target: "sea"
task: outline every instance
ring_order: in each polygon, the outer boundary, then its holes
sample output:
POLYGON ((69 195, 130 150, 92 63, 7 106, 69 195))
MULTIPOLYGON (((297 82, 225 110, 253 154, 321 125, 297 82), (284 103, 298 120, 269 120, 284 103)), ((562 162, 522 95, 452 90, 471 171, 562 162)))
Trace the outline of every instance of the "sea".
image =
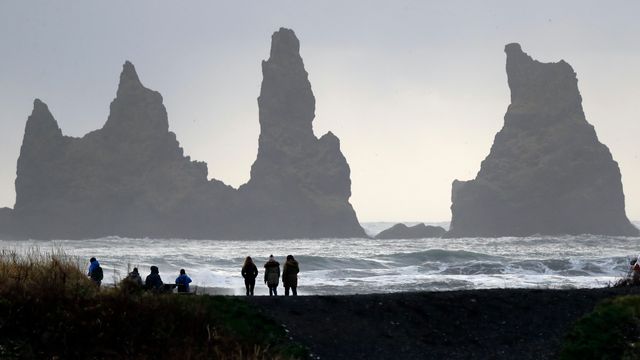
MULTIPOLYGON (((144 279, 151 265, 159 266, 161 276, 165 283, 173 283, 181 268, 193 279, 192 287, 198 291, 231 295, 243 295, 245 291, 240 269, 246 256, 251 256, 258 266, 260 273, 256 286, 256 295, 264 295, 269 292, 262 282, 262 265, 272 253, 282 265, 289 253, 298 260, 300 267, 298 291, 299 295, 330 295, 380 293, 414 291, 440 291, 499 288, 590 288, 610 285, 627 274, 630 260, 640 255, 640 237, 625 237, 583 235, 579 236, 549 236, 442 239, 438 238, 383 240, 358 238, 338 239, 206 240, 166 239, 139 239, 112 237, 85 240, 17 241, 0 240, 0 249, 24 253, 33 252, 63 252, 85 267, 90 257, 97 257, 104 270, 106 284, 118 283, 133 267, 138 267, 144 279)), ((368 234, 373 235, 394 224, 383 222, 362 223, 368 234)))

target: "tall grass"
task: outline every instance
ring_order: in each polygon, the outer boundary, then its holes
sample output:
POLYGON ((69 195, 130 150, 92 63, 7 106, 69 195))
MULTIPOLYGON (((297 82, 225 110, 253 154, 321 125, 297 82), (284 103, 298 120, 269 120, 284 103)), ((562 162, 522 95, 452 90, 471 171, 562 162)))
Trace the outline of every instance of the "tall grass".
POLYGON ((241 299, 227 297, 164 295, 150 294, 132 286, 125 281, 113 287, 99 289, 85 274, 78 259, 67 255, 61 250, 44 253, 35 248, 24 253, 8 250, 0 250, 0 359, 21 358, 144 359, 289 359, 306 357, 306 350, 289 341, 285 332, 277 323, 261 315, 241 299))
POLYGON ((24 296, 38 297, 44 299, 51 297, 82 297, 94 296, 98 290, 81 270, 78 259, 69 256, 59 249, 48 252, 42 252, 37 248, 33 248, 21 253, 15 250, 0 250, 0 295, 14 298, 24 296))

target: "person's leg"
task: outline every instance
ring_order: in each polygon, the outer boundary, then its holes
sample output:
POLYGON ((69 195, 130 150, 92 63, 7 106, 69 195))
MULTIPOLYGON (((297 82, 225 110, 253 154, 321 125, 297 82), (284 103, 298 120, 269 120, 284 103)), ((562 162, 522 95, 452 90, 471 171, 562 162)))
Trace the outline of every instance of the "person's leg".
POLYGON ((250 283, 246 278, 245 280, 245 286, 246 292, 246 296, 249 296, 250 294, 250 283))
POLYGON ((250 296, 253 296, 254 295, 255 281, 256 280, 254 280, 250 282, 249 286, 249 290, 250 296))
POLYGON ((276 284, 273 288, 274 297, 275 296, 277 296, 277 286, 276 284))
POLYGON ((273 296, 275 291, 273 290, 275 290, 274 287, 269 285, 269 296, 273 296))
POLYGON ((291 288, 292 290, 292 294, 293 296, 297 296, 297 288, 296 286, 292 286, 291 288))
POLYGON ((290 287, 286 285, 284 286, 285 290, 285 296, 289 296, 289 291, 290 287))

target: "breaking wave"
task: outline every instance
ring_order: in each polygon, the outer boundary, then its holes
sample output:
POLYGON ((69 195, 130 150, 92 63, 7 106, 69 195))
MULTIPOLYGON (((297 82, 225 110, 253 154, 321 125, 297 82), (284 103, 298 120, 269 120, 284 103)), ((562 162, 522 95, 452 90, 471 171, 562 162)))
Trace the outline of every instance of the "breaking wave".
MULTIPOLYGON (((262 273, 261 266, 271 253, 282 263, 286 255, 293 254, 300 263, 299 293, 304 294, 343 294, 409 291, 432 291, 507 287, 566 288, 605 286, 626 273, 629 259, 640 253, 640 237, 611 237, 586 235, 556 237, 436 239, 400 240, 346 239, 239 241, 134 239, 114 237, 86 240, 30 241, 0 241, 0 247, 4 249, 27 250, 36 247, 43 251, 60 249, 84 262, 94 255, 102 262, 106 282, 114 282, 123 277, 131 267, 138 266, 144 274, 150 265, 159 266, 164 282, 172 282, 181 268, 185 268, 199 287, 213 288, 222 293, 244 294, 240 268, 245 256, 252 255, 262 273)), ((266 294, 266 289, 259 285, 256 290, 257 294, 266 294)))

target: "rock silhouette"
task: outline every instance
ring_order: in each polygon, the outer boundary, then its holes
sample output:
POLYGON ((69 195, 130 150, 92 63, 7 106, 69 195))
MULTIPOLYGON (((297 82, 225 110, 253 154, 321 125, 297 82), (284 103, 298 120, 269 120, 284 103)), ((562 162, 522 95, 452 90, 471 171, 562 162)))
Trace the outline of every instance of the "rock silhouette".
POLYGON ((409 226, 399 223, 381 232, 374 237, 377 239, 410 239, 433 238, 440 238, 446 233, 445 229, 439 226, 428 226, 422 223, 413 226, 409 226))
POLYGON ((520 44, 506 45, 508 82, 511 90, 511 101, 504 119, 504 126, 497 134, 490 152, 475 179, 470 181, 454 181, 452 188, 452 220, 448 237, 499 236, 525 236, 535 234, 577 234, 638 235, 638 230, 629 221, 625 213, 625 202, 619 168, 606 146, 599 142, 594 128, 585 119, 575 73, 569 64, 562 60, 556 63, 542 63, 535 60, 521 50, 520 44))
POLYGON ((315 100, 299 50, 299 42, 292 30, 282 28, 273 34, 270 58, 262 63, 263 80, 258 100, 261 131, 257 158, 252 167, 250 181, 239 189, 243 204, 252 204, 242 210, 253 219, 252 226, 256 231, 260 230, 266 237, 278 237, 285 230, 290 237, 361 237, 366 235, 358 224, 355 212, 347 200, 351 195, 350 168, 340 150, 339 138, 329 132, 318 139, 314 134, 312 124, 315 114, 315 100))
POLYGON ((124 64, 116 97, 111 104, 109 117, 103 127, 80 138, 65 137, 44 102, 35 99, 33 112, 28 119, 17 168, 15 208, 0 211, 0 227, 5 222, 14 236, 36 238, 86 238, 108 236, 254 239, 271 238, 365 236, 350 203, 350 170, 340 151, 338 139, 330 133, 317 140, 313 134, 312 125, 315 103, 299 51, 299 43, 292 30, 281 29, 273 34, 270 60, 263 62, 264 82, 259 100, 261 129, 258 158, 252 168, 250 182, 237 190, 215 179, 209 181, 207 165, 185 156, 174 134, 169 130, 167 113, 160 94, 143 86, 131 62, 124 64))

